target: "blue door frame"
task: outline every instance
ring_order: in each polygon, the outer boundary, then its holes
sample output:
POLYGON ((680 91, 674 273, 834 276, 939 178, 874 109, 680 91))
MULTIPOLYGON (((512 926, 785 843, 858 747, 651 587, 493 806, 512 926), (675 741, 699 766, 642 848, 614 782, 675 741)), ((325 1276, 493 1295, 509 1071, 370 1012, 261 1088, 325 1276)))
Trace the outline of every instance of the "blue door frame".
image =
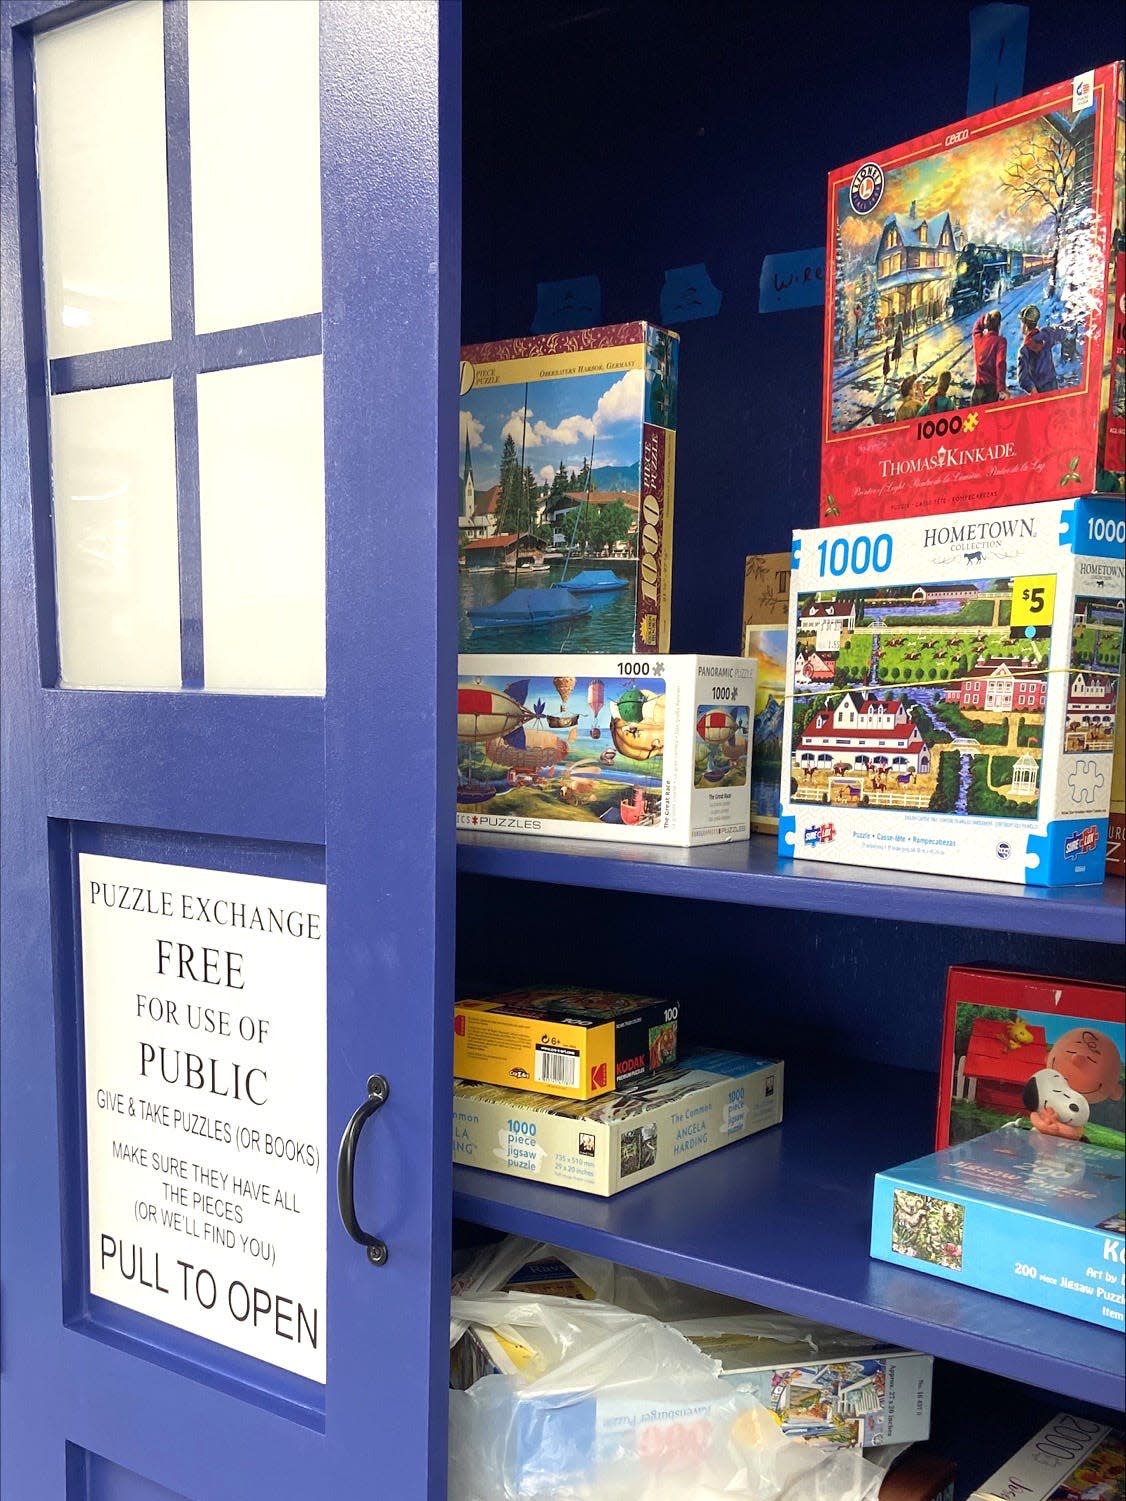
MULTIPOLYGON (((197 556, 181 555, 183 692, 81 692, 57 689, 46 421, 48 392, 174 375, 178 439, 190 427, 193 370, 163 368, 190 323, 190 302, 174 304, 172 341, 141 351, 145 369, 94 356, 45 364, 31 111, 31 35, 101 7, 17 0, 2 7, 3 650, 3 1046, 0 1307, 0 1493, 31 1501, 294 1501, 334 1494, 403 1501, 444 1496, 450 1203, 450 1006, 453 962, 454 786, 455 556, 438 523, 445 476, 456 473, 456 401, 459 281, 460 7, 431 0, 410 4, 332 0, 321 7, 322 318, 325 424, 327 680, 325 700, 200 693, 197 556), (387 1076, 392 1094, 361 1140, 355 1181, 358 1219, 388 1243, 388 1262, 377 1268, 342 1229, 328 1163, 327 1383, 321 1388, 94 1297, 86 1286, 80 971, 71 902, 79 851, 328 883, 328 1146, 333 1151, 373 1072, 387 1076)), ((172 75, 183 63, 183 0, 165 0, 166 61, 172 75)), ((181 527, 192 520, 191 442, 177 442, 181 527)), ((309 352, 318 320, 294 320, 274 358, 309 352)), ((178 199, 170 149, 170 221, 176 279, 178 199)), ((241 361, 231 347, 197 355, 197 369, 241 361)))

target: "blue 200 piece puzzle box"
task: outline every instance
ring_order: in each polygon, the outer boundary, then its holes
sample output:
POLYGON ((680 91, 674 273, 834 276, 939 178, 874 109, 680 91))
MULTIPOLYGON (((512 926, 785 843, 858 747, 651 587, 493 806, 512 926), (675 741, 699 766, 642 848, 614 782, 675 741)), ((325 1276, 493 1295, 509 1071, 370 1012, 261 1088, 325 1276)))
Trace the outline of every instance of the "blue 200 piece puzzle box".
POLYGON ((1124 1236, 1124 1156, 1120 1151, 1009 1126, 875 1176, 871 1253, 874 1257, 1118 1330, 1126 1328, 1126 1240, 1124 1236))

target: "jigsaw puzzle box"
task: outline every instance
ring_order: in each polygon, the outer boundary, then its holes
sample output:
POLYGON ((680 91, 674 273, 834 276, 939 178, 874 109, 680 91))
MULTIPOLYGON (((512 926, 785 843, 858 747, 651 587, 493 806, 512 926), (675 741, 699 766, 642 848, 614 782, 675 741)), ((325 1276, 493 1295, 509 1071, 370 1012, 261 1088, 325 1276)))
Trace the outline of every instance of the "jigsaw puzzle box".
POLYGON ((1126 1240, 1123 1233, 1124 1153, 1012 1125, 876 1175, 870 1252, 876 1258, 1122 1332, 1126 1325, 1126 1240))
POLYGON ((1123 1081, 1123 1060, 1126 1056, 1126 991, 1123 986, 1005 971, 954 966, 948 972, 939 1078, 939 1097, 935 1144, 936 1150, 986 1134, 1008 1123, 1027 1123, 1036 1104, 1026 1103, 1025 1092, 1032 1077, 1047 1068, 1062 1074, 1066 1086, 1082 1096, 1088 1118, 1080 1124, 1084 1140, 1120 1151, 1126 1150, 1126 1104, 1123 1081))
POLYGON ((988 1480, 974 1491, 969 1501, 1081 1501, 1085 1498, 1095 1498, 1099 1501, 1126 1501, 1126 1465, 1123 1432, 1084 1417, 1061 1412, 1052 1419, 988 1480))
POLYGON ((457 822, 459 829, 611 840, 631 844, 695 845, 749 838, 751 734, 757 666, 752 659, 682 655, 630 658, 515 655, 459 657, 457 822))
POLYGON ((1126 511, 1115 501, 1082 498, 980 512, 967 512, 795 534, 783 755, 785 768, 779 853, 800 858, 1046 885, 1095 883, 1104 877, 1115 713, 1121 668, 1126 511))
POLYGON ((823 1446, 865 1448, 920 1441, 929 1438, 933 1358, 833 1328, 779 1315, 768 1316, 766 1330, 759 1317, 722 1316, 677 1322, 673 1325, 707 1355, 721 1363, 724 1380, 755 1397, 774 1412, 785 1434, 823 1446))
POLYGON ((458 484, 459 588, 459 652, 592 652, 651 653, 668 651, 679 339, 677 334, 641 321, 463 347, 461 354, 461 472, 458 484))
POLYGON ((691 1053, 680 1065, 590 1101, 565 1101, 526 1091, 454 1080, 453 1159, 458 1163, 608 1197, 775 1124, 783 1118, 783 1062, 723 1051, 691 1053))
POLYGON ((777 835, 781 785, 783 712, 786 679, 788 602, 791 565, 791 553, 749 554, 745 560, 742 655, 755 660, 757 667, 753 741, 751 808, 751 832, 777 835))
POLYGON ((828 526, 953 510, 988 508, 1100 491, 1122 496, 1125 366, 1122 311, 1115 314, 1123 267, 1122 64, 1116 62, 844 167, 829 176, 822 430, 821 521, 828 526))
POLYGON ((578 1100, 591 1099, 650 1075, 676 1062, 680 1003, 641 995, 572 987, 530 987, 483 999, 463 999, 455 1004, 453 1073, 462 1078, 578 1100))

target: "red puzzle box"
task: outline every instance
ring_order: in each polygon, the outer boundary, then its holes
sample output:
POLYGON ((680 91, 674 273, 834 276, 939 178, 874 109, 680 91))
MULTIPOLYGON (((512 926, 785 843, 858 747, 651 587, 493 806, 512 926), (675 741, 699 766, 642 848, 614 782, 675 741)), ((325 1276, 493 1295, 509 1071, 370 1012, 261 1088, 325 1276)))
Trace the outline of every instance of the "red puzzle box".
POLYGON ((1099 491, 1122 495, 1126 430, 1126 346, 1115 300, 1123 288, 1123 67, 1116 62, 841 168, 829 177, 820 521, 833 525, 1047 500, 1099 491))
POLYGON ((940 1150, 988 1133, 1012 1121, 1033 1124, 1040 1131, 1122 1151, 1126 1145, 1126 1080, 1122 1068, 1126 1050, 1126 991, 1123 987, 995 970, 954 967, 948 973, 935 1147, 940 1150))

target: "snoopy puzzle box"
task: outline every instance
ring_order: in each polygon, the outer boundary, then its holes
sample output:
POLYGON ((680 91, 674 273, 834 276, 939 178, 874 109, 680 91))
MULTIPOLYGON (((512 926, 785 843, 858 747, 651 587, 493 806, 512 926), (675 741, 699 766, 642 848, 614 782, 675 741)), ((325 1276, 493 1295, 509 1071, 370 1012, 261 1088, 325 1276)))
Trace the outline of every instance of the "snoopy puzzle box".
POLYGON ((1121 306, 1123 263, 1123 68, 1116 62, 839 169, 829 176, 827 260, 832 279, 825 298, 821 519, 828 526, 961 509, 978 509, 1094 492, 1123 493, 1126 363, 1121 306))
POLYGON ((870 1253, 876 1258, 1120 1331, 1126 1327, 1126 1240, 1124 1236, 1124 1156, 1121 1151, 1010 1126, 876 1175, 870 1253))
POLYGON ((1126 1080, 1122 1069, 1126 1051, 1126 990, 1121 986, 1006 971, 954 966, 948 972, 939 1083, 939 1103, 935 1144, 938 1149, 991 1132, 1006 1124, 1031 1121, 1039 1130, 1123 1151, 1126 1147, 1126 1080), (1044 1089, 1054 1086, 1055 1104, 1050 1103, 1044 1089))
POLYGON ((791 595, 780 853, 799 858, 1045 885, 1096 883, 1104 878, 1114 721, 1121 669, 1126 514, 1116 501, 1080 499, 795 534, 791 595))
POLYGON ((694 845, 749 838, 751 737, 757 664, 749 659, 684 655, 649 657, 505 655, 459 657, 457 821, 459 829, 599 839, 631 844, 694 845))
POLYGON ((650 653, 668 651, 679 344, 678 334, 641 321, 462 347, 461 355, 460 434, 461 471, 458 482, 459 592, 459 652, 650 653))

